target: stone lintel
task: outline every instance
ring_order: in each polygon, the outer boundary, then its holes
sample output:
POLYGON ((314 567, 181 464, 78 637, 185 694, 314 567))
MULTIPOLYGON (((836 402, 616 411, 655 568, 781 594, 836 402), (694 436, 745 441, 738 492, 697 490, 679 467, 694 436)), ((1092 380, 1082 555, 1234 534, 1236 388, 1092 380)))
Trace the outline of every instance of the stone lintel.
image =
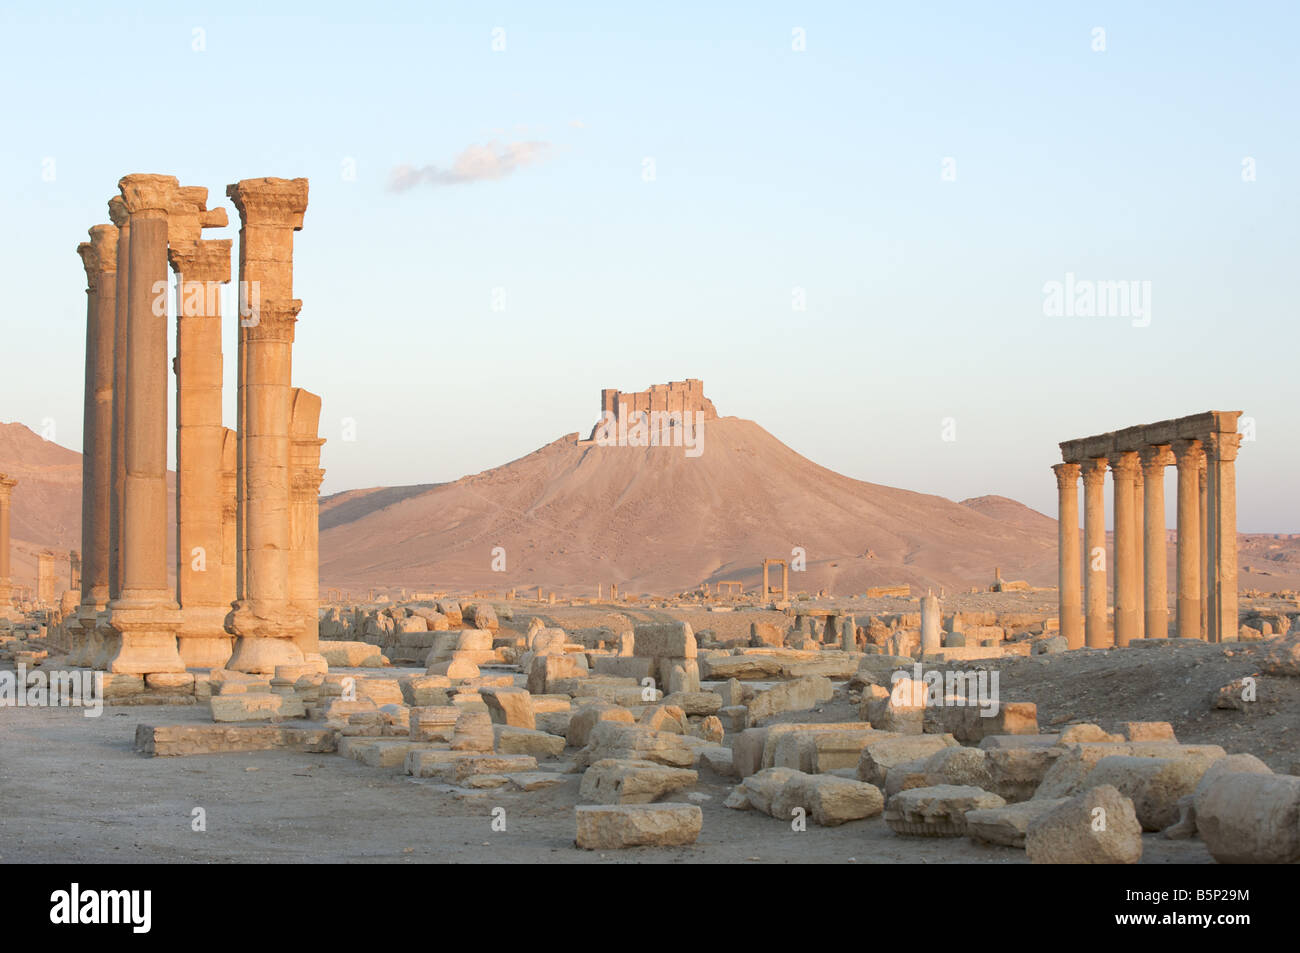
POLYGON ((1179 418, 1126 428, 1122 430, 1061 442, 1059 446, 1064 462, 1077 462, 1096 457, 1108 457, 1115 453, 1139 451, 1148 446, 1168 445, 1177 440, 1206 439, 1212 434, 1235 434, 1241 411, 1209 411, 1179 418))

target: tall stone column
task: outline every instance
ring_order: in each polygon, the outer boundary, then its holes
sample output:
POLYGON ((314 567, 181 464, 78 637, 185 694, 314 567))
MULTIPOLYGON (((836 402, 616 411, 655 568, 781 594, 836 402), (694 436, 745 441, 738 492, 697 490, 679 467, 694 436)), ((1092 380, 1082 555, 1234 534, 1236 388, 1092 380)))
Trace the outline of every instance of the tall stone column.
POLYGON ((10 515, 12 492, 18 481, 0 472, 0 618, 12 617, 15 613, 12 608, 12 586, 10 556, 10 531, 11 519, 10 515))
POLYGON ((232 606, 237 598, 237 566, 239 561, 238 552, 237 523, 237 433, 229 428, 223 428, 222 457, 222 598, 224 606, 232 606))
POLYGON ((291 608, 289 583, 291 356, 295 322, 302 303, 292 297, 293 232, 301 229, 308 196, 308 180, 246 179, 226 189, 241 217, 240 248, 241 300, 247 300, 249 313, 240 315, 239 341, 238 446, 237 476, 240 511, 237 520, 241 561, 237 576, 238 598, 225 623, 236 642, 229 669, 272 674, 276 665, 300 661, 303 655, 295 640, 302 636, 302 616, 291 608))
POLYGON ((168 364, 166 315, 168 211, 176 199, 178 180, 169 176, 129 175, 118 183, 130 218, 129 281, 126 315, 128 353, 125 390, 124 492, 122 513, 121 592, 108 605, 108 625, 121 639, 107 668, 112 672, 138 674, 185 671, 175 643, 181 614, 168 580, 166 563, 167 381, 168 364))
POLYGON ((1176 620, 1177 636, 1181 638, 1202 638, 1200 583, 1202 570, 1200 521, 1199 472, 1204 453, 1199 440, 1179 440, 1171 444, 1177 467, 1177 495, 1176 620))
POLYGON ((1058 609, 1060 632, 1070 650, 1080 648, 1084 645, 1080 583, 1078 503, 1078 485, 1080 466, 1076 463, 1063 463, 1053 466, 1058 486, 1058 609))
POLYGON ((1166 467, 1175 461, 1168 445, 1157 445, 1144 448, 1140 453, 1144 477, 1144 636, 1148 639, 1168 637, 1168 609, 1167 548, 1165 526, 1164 473, 1166 467))
MULTIPOLYGON (((1200 638, 1207 638, 1208 628, 1208 603, 1210 550, 1208 543, 1208 503, 1207 470, 1205 456, 1202 455, 1199 465, 1198 479, 1199 499, 1200 567, 1200 638)), ((1202 449, 1204 452, 1205 446, 1203 441, 1202 449)))
POLYGON ((1143 581, 1144 563, 1144 477, 1139 453, 1135 457, 1133 521, 1135 592, 1134 606, 1137 623, 1137 631, 1133 638, 1142 638, 1144 631, 1144 585, 1143 581))
POLYGON ((292 390, 291 427, 291 474, 289 591, 291 608, 302 618, 302 631, 294 640, 304 655, 319 652, 319 492, 325 471, 319 468, 323 439, 318 437, 321 397, 300 388, 292 390))
POLYGON ((1085 522, 1085 644, 1091 648, 1106 648, 1114 643, 1108 628, 1104 482, 1107 466, 1106 458, 1095 458, 1083 462, 1081 469, 1084 490, 1085 522))
POLYGON ((220 290, 231 279, 231 240, 197 240, 170 248, 169 259, 178 278, 176 334, 177 480, 177 590, 182 619, 178 635, 180 656, 188 668, 221 668, 231 656, 231 641, 224 624, 231 605, 223 578, 223 493, 222 358, 220 290))
POLYGON ((1137 597, 1139 572, 1136 547, 1137 525, 1134 492, 1135 477, 1138 471, 1138 456, 1136 452, 1120 452, 1109 457, 1113 481, 1114 521, 1114 617, 1115 645, 1125 648, 1133 638, 1140 636, 1140 616, 1137 604, 1137 597))
POLYGON ((1216 432, 1209 435, 1205 443, 1208 474, 1208 527, 1207 531, 1208 569, 1208 617, 1207 640, 1215 642, 1236 641, 1239 635, 1235 463, 1240 441, 1240 434, 1216 432))
POLYGON ((71 637, 69 664, 83 665, 90 664, 91 636, 108 602, 108 577, 114 335, 115 329, 117 249, 117 228, 112 225, 97 225, 88 230, 92 241, 77 246, 86 271, 88 299, 83 412, 82 509, 80 603, 75 620, 68 621, 67 629, 71 637))

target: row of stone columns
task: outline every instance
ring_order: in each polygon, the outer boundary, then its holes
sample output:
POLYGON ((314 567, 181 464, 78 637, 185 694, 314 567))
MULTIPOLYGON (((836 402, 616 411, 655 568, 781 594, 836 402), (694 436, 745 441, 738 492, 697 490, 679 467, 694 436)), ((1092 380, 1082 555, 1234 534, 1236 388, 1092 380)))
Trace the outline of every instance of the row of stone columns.
POLYGON ((1169 627, 1164 472, 1169 464, 1177 467, 1176 635, 1221 641, 1237 638, 1237 589, 1235 461, 1239 438, 1234 429, 1239 412, 1212 412, 1061 444, 1065 463, 1057 464, 1060 626, 1069 648, 1126 646, 1135 638, 1166 638, 1169 627), (1104 483, 1108 469, 1113 479, 1113 630, 1107 615, 1107 558, 1104 483), (1084 489, 1083 600, 1079 595, 1078 482, 1081 476, 1084 489))
POLYGON ((144 674, 223 666, 262 673, 317 649, 317 497, 323 472, 319 468, 319 398, 290 386, 292 326, 301 305, 292 295, 292 231, 301 228, 307 197, 307 180, 253 179, 228 187, 241 216, 240 273, 239 358, 239 430, 222 427, 221 287, 230 281, 231 240, 202 240, 201 230, 228 224, 224 209, 207 210, 207 189, 182 187, 173 176, 124 176, 109 209, 113 224, 92 227, 90 242, 78 247, 87 271, 88 303, 83 470, 83 551, 86 557, 72 661, 118 672, 144 674), (167 453, 167 266, 176 273, 177 567, 175 588, 169 584, 166 561, 167 453))

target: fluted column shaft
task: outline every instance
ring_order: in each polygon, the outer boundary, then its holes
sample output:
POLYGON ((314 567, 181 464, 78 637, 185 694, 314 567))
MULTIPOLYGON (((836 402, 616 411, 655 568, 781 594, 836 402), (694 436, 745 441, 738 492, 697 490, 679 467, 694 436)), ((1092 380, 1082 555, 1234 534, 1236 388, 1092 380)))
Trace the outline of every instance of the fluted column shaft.
POLYGON ((1060 632, 1070 650, 1080 648, 1084 645, 1079 554, 1078 487, 1080 468, 1077 463, 1061 463, 1053 467, 1058 486, 1058 611, 1060 632))
POLYGON ((1241 437, 1235 433, 1213 433, 1206 440, 1207 483, 1208 614, 1207 640, 1215 642, 1236 641, 1239 633, 1238 610, 1238 580, 1236 518, 1235 461, 1241 437))
POLYGON ((10 557, 10 533, 11 519, 10 515, 12 492, 18 481, 0 472, 0 618, 11 612, 12 585, 10 557))
POLYGON ((1085 644, 1091 648, 1109 647, 1113 641, 1108 627, 1104 484, 1107 462, 1104 457, 1085 461, 1081 466, 1084 490, 1085 558, 1085 644))
POLYGON ((1148 639, 1168 637, 1167 552, 1165 522, 1164 470, 1175 461, 1168 445, 1156 445, 1140 451, 1144 478, 1144 636, 1148 639))
POLYGON ((199 240, 170 250, 169 258, 178 277, 176 350, 177 438, 177 592, 182 615, 179 649, 187 667, 222 667, 231 655, 231 641, 223 626, 231 605, 223 582, 223 493, 222 454, 225 430, 222 424, 222 362, 220 288, 231 280, 231 240, 199 240))
POLYGON ((227 631, 237 637, 229 668, 248 672, 272 673, 276 665, 301 660, 302 654, 294 640, 302 635, 302 616, 290 607, 290 473, 291 379, 294 326, 301 303, 292 297, 293 232, 301 228, 307 201, 307 180, 246 179, 226 189, 240 214, 240 267, 241 299, 248 302, 247 314, 240 314, 237 477, 240 506, 237 528, 241 561, 237 574, 238 598, 226 622, 227 631))
POLYGON ((1176 617, 1177 635, 1181 638, 1202 638, 1200 582, 1202 573, 1199 474, 1203 453, 1200 440, 1179 440, 1172 445, 1177 467, 1177 510, 1176 617))
POLYGON ((1136 452, 1121 452, 1110 457, 1113 481, 1114 515, 1114 617, 1115 645, 1123 647, 1140 634, 1140 617, 1137 600, 1139 574, 1136 545, 1137 527, 1135 501, 1135 478, 1138 471, 1138 456, 1136 452))

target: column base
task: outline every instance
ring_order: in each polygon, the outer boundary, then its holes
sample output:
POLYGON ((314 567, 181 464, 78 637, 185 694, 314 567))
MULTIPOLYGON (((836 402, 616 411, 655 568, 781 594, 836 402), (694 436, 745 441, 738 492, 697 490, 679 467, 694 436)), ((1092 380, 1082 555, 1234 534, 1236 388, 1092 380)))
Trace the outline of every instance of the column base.
POLYGON ((67 659, 67 664, 71 666, 85 667, 91 664, 91 646, 94 633, 98 627, 105 608, 103 604, 82 604, 77 610, 75 621, 69 620, 68 629, 73 641, 67 659))
POLYGON ((179 606, 168 601, 145 598, 124 598, 109 603, 107 627, 121 639, 114 652, 107 662, 105 670, 115 673, 144 675, 157 673, 184 672, 185 666, 179 655, 177 645, 177 632, 181 622, 179 606))
POLYGON ((213 606, 186 606, 181 609, 182 622, 178 634, 178 650, 182 660, 187 668, 223 669, 231 657, 234 640, 225 629, 225 622, 230 608, 225 605, 213 606))
POLYGON ((1169 619, 1167 610, 1145 612, 1143 636, 1147 639, 1169 638, 1169 619))
POLYGON ((304 653, 295 641, 303 636, 301 616, 285 607, 266 612, 255 611, 251 603, 242 601, 236 603, 226 619, 226 631, 235 637, 233 652, 226 666, 229 670, 255 674, 273 674, 277 665, 303 663, 304 653))

